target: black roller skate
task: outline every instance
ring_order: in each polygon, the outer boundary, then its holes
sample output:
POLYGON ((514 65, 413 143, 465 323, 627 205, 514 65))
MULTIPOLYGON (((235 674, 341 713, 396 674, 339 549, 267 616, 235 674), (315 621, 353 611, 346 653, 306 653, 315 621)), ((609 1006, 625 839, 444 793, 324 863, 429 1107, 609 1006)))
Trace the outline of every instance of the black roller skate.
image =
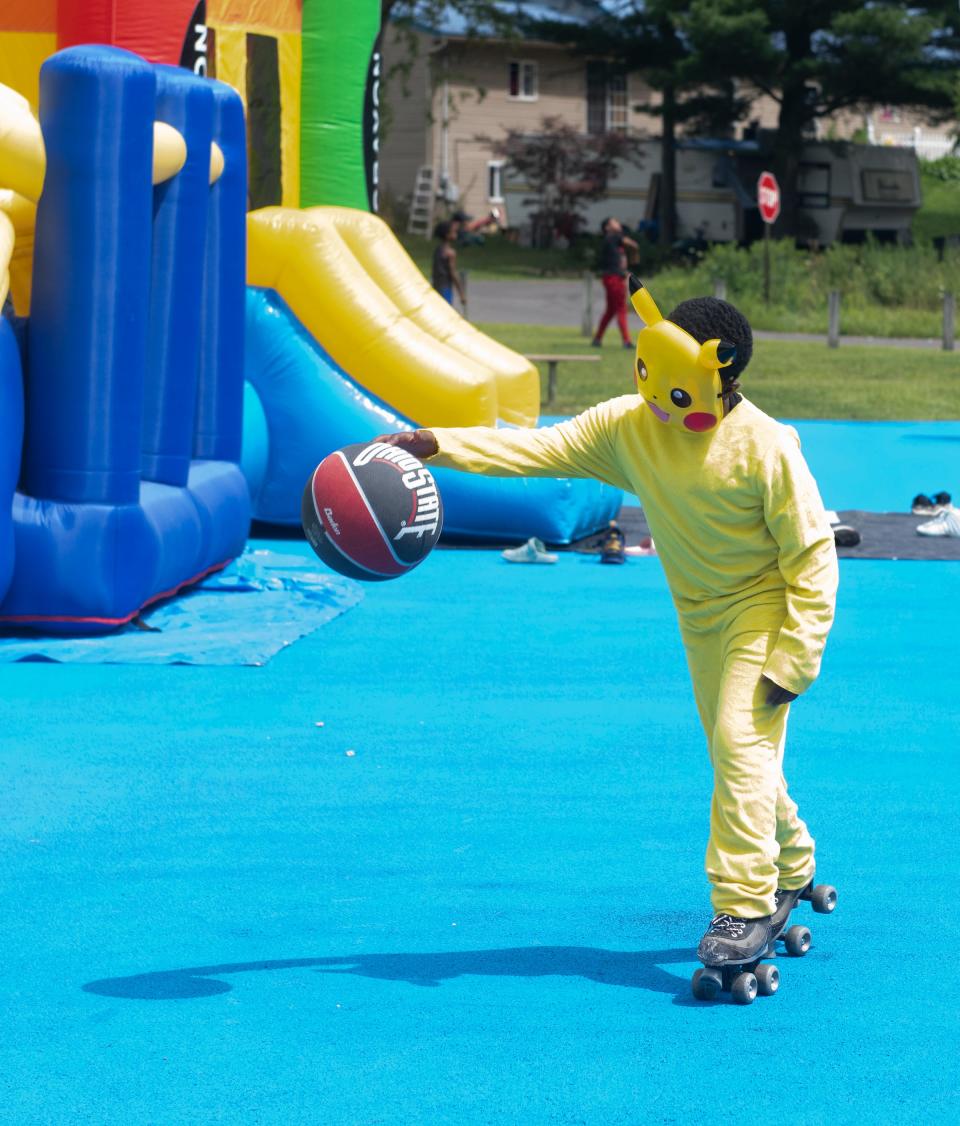
POLYGON ((837 890, 831 885, 815 885, 812 880, 802 888, 794 890, 778 889, 776 893, 776 909, 771 918, 773 933, 772 938, 782 940, 788 954, 795 957, 802 957, 809 949, 813 940, 808 927, 798 925, 787 927, 792 910, 803 900, 810 901, 813 910, 818 913, 829 914, 835 909, 837 902, 837 890))
POLYGON ((705 966, 694 973, 691 984, 694 996, 700 1000, 714 1000, 723 992, 728 992, 737 1004, 750 1004, 759 992, 766 995, 774 993, 779 986, 779 974, 774 966, 759 963, 773 948, 774 937, 771 923, 772 915, 748 920, 722 913, 715 916, 699 944, 697 955, 705 966))
POLYGON ((697 956, 705 965, 694 973, 691 983, 693 995, 700 1000, 714 1000, 723 992, 729 993, 734 1003, 750 1005, 757 995, 771 996, 779 989, 780 977, 777 967, 763 960, 776 958, 776 940, 781 939, 789 956, 801 957, 809 950, 812 940, 810 930, 803 926, 787 926, 791 912, 801 900, 809 900, 815 912, 827 914, 833 911, 837 902, 837 890, 829 885, 814 885, 812 881, 804 887, 794 890, 777 889, 774 915, 754 919, 742 919, 726 914, 717 915, 698 946, 697 956))

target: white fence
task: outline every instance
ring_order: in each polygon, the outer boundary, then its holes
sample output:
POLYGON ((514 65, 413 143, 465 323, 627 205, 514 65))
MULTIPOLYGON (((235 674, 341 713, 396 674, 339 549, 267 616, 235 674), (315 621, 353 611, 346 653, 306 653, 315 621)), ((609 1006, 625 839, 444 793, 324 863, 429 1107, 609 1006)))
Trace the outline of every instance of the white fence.
POLYGON ((952 136, 923 129, 919 126, 912 129, 891 129, 884 126, 877 127, 873 121, 868 119, 867 125, 868 141, 873 144, 912 148, 920 159, 934 160, 949 154, 954 150, 957 141, 952 136))

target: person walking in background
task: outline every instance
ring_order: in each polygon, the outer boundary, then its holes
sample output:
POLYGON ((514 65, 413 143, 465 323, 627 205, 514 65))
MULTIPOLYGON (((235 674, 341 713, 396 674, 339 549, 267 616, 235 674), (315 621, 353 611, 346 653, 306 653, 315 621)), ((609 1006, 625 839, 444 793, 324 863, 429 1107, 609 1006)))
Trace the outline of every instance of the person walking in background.
POLYGON ((598 348, 602 346, 602 339, 608 325, 615 317, 619 326, 624 348, 632 348, 627 321, 627 248, 638 250, 638 243, 624 234, 622 226, 616 218, 610 217, 605 219, 601 225, 603 240, 600 251, 599 266, 606 297, 606 306, 591 344, 598 348))
POLYGON ((432 285, 450 304, 454 304, 453 295, 455 290, 459 297, 464 314, 466 316, 466 298, 461 279, 457 270, 455 245, 459 234, 460 224, 452 220, 438 223, 434 230, 434 236, 438 241, 433 257, 432 268, 432 285))

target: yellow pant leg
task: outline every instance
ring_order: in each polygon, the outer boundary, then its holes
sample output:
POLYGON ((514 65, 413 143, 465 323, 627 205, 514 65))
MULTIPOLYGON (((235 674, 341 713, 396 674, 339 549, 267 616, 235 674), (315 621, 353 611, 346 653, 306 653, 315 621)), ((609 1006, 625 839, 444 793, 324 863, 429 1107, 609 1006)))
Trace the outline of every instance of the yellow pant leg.
POLYGON ((780 888, 792 890, 803 887, 812 879, 815 869, 815 843, 806 825, 799 816, 797 806, 789 796, 786 782, 782 770, 782 754, 781 750, 781 770, 777 798, 777 825, 776 834, 779 850, 777 862, 779 874, 777 883, 780 888))
POLYGON ((741 611, 732 622, 720 623, 711 633, 687 633, 684 638, 697 701, 714 771, 714 791, 711 809, 711 833, 706 858, 707 874, 713 886, 713 909, 742 917, 757 917, 773 913, 776 886, 793 888, 804 884, 814 872, 814 843, 787 792, 782 763, 789 706, 769 707, 761 680, 762 669, 778 634, 771 628, 769 606, 753 614, 741 611))

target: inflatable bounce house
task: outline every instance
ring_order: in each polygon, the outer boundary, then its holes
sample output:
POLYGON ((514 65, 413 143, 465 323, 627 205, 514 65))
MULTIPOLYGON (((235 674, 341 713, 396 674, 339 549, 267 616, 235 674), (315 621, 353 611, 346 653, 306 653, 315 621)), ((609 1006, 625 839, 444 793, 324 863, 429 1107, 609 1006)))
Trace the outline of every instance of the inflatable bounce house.
MULTIPOLYGON (((297 524, 303 482, 327 452, 382 432, 424 425, 536 425, 540 379, 529 362, 473 329, 433 290, 376 214, 379 1, 354 0, 347 21, 332 0, 235 0, 74 5, 38 0, 6 6, 0 21, 0 357, 0 624, 67 632, 102 632, 131 620, 145 607, 224 565, 243 550, 251 517, 271 524, 297 524)), ((447 534, 479 542, 536 536, 567 543, 604 525, 619 507, 620 494, 594 481, 491 479, 438 470, 447 534)))

